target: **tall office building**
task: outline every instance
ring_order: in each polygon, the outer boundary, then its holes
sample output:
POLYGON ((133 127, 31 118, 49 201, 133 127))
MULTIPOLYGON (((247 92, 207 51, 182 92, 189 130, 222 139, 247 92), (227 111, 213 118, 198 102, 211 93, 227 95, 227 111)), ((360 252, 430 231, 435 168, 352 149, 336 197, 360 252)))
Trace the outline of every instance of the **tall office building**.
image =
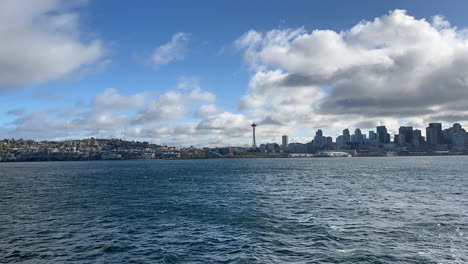
POLYGON ((343 129, 343 138, 344 144, 351 142, 351 139, 349 129, 345 129, 344 131, 343 129))
POLYGON ((422 133, 421 130, 417 129, 416 128, 413 132, 412 144, 414 147, 418 147, 423 144, 424 144, 424 137, 422 137, 422 133))
POLYGON ((345 143, 344 144, 344 139, 343 135, 341 135, 337 137, 336 140, 336 144, 340 146, 344 145, 345 143))
POLYGON ((319 131, 318 129, 314 138, 314 145, 318 146, 322 146, 325 145, 325 141, 323 135, 323 133, 321 129, 319 129, 319 131))
POLYGON ((369 131, 369 140, 373 141, 376 140, 377 140, 377 135, 375 131, 369 131))
POLYGON ((459 123, 455 123, 452 128, 451 141, 452 145, 459 147, 467 145, 466 144, 467 134, 466 132, 459 123))
POLYGON ((283 151, 286 151, 288 147, 288 137, 287 135, 283 135, 282 138, 282 147, 283 151))
POLYGON ((390 143, 390 135, 387 131, 386 127, 384 126, 378 126, 377 129, 377 137, 379 142, 383 144, 387 144, 390 143))
POLYGON ((442 124, 440 123, 430 123, 426 130, 427 143, 430 145, 435 145, 442 144, 443 142, 442 128, 442 124))
POLYGON ((453 133, 452 138, 452 145, 455 146, 465 146, 466 142, 466 135, 461 133, 453 133))
POLYGON ((361 130, 358 128, 356 129, 355 130, 355 135, 354 133, 355 137, 354 138, 356 143, 361 144, 362 144, 364 140, 361 130))
POLYGON ((403 145, 412 144, 413 138, 413 127, 409 126, 408 127, 402 126, 399 129, 399 137, 398 144, 403 145))

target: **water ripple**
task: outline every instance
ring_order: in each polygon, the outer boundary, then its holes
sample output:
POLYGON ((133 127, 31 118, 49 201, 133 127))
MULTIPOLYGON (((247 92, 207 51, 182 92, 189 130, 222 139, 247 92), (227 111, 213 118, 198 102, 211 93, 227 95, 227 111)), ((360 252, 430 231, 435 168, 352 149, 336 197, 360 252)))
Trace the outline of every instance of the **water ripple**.
POLYGON ((392 158, 319 159, 249 159, 154 161, 24 163, 0 163, 0 263, 468 263, 468 176, 468 157, 396 157, 392 158))

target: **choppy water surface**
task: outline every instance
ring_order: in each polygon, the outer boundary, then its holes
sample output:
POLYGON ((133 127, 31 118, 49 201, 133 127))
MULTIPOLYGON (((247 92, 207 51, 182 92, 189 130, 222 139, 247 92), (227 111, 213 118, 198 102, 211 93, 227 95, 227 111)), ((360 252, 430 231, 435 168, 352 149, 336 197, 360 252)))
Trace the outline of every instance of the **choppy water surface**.
POLYGON ((391 158, 281 159, 237 159, 207 160, 23 163, 0 163, 0 263, 283 263, 468 263, 468 157, 396 157, 391 158))

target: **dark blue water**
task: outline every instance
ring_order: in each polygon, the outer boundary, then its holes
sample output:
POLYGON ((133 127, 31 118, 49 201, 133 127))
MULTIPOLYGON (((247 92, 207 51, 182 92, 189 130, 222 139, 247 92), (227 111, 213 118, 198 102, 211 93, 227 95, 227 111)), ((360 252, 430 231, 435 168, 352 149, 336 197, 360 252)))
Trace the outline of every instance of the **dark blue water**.
POLYGON ((391 158, 281 159, 238 159, 206 160, 25 163, 0 163, 0 263, 468 263, 468 157, 396 157, 391 158))

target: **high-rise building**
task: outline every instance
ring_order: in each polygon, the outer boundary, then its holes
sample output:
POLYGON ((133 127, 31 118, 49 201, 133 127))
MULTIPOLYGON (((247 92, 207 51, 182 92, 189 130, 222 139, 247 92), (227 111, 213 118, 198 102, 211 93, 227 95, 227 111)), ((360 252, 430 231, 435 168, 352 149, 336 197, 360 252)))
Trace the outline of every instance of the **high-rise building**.
POLYGON ((343 132, 343 138, 344 144, 351 142, 351 139, 349 129, 344 129, 343 132))
POLYGON ((461 133, 453 133, 452 138, 452 144, 455 146, 465 146, 466 142, 466 135, 461 133))
POLYGON ((430 145, 435 145, 442 144, 443 142, 442 128, 442 124, 440 123, 430 123, 426 130, 427 143, 430 145))
POLYGON ((378 126, 377 129, 377 138, 379 142, 383 144, 387 144, 390 143, 390 135, 387 131, 386 127, 384 126, 378 126))
POLYGON ((341 135, 337 137, 336 140, 336 144, 340 146, 344 145, 345 143, 344 144, 344 139, 343 135, 341 135))
POLYGON ((422 133, 421 130, 417 129, 416 128, 413 132, 412 145, 415 147, 419 147, 419 146, 424 144, 424 137, 422 137, 422 133))
POLYGON ((453 132, 456 133, 466 133, 466 132, 459 123, 455 123, 453 126, 453 132))
POLYGON ((283 151, 287 151, 288 145, 288 137, 287 135, 283 135, 282 138, 282 147, 283 151))
POLYGON ((455 123, 451 129, 452 133, 451 134, 451 138, 450 140, 452 145, 457 147, 461 147, 466 145, 467 134, 466 132, 459 123, 455 123))
POLYGON ((323 135, 323 133, 321 129, 320 129, 316 131, 316 134, 314 138, 314 145, 319 146, 323 146, 325 145, 325 141, 323 135))
POLYGON ((413 127, 409 126, 408 127, 402 126, 399 129, 399 133, 398 144, 401 145, 407 145, 412 144, 413 138, 413 127))
POLYGON ((358 128, 356 129, 355 130, 355 138, 354 138, 356 143, 361 144, 362 144, 364 140, 363 137, 361 130, 358 128))
POLYGON ((369 131, 369 140, 373 141, 377 140, 377 135, 375 131, 369 131))

